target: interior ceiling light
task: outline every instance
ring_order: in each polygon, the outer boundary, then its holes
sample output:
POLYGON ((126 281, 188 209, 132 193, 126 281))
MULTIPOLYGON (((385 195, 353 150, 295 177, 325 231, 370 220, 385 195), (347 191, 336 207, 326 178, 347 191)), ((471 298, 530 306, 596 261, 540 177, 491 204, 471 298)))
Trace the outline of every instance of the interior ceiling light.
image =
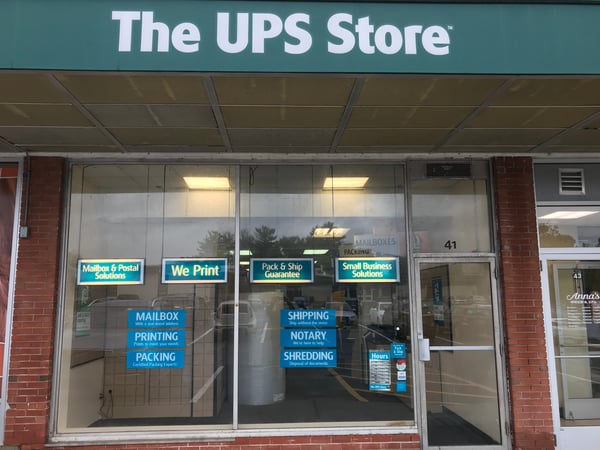
POLYGON ((328 249, 305 249, 303 253, 305 255, 322 255, 327 253, 328 251, 328 249))
POLYGON ((323 189, 362 189, 366 184, 369 178, 367 177, 326 177, 323 185, 323 189))
POLYGON ((313 233, 312 237, 317 238, 343 238, 347 233, 351 229, 347 228, 316 228, 313 233))
MULTIPOLYGON (((251 250, 247 250, 241 249, 240 252, 240 256, 250 256, 252 255, 252 251, 251 250)), ((231 250, 229 252, 230 255, 233 255, 235 251, 231 250)))
POLYGON ((576 219, 599 213, 596 211, 556 211, 549 214, 540 217, 540 219, 576 219))
POLYGON ((228 177, 183 177, 183 178, 189 189, 200 190, 231 190, 231 186, 228 177))

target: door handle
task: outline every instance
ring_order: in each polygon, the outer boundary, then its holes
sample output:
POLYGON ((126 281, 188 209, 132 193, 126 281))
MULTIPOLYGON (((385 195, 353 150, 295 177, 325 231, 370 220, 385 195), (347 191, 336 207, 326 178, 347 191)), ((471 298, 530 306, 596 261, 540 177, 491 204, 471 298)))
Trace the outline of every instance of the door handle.
POLYGON ((430 361, 430 348, 429 339, 427 338, 419 338, 418 340, 419 352, 419 359, 422 361, 430 361))

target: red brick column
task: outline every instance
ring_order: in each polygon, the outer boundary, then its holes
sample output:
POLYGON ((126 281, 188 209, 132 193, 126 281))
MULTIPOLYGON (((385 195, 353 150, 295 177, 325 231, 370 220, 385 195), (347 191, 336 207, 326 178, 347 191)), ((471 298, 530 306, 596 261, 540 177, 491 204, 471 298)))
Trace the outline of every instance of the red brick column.
POLYGON ((29 226, 29 238, 20 239, 18 251, 11 350, 9 370, 8 403, 10 408, 7 412, 5 439, 5 444, 28 444, 36 447, 47 441, 48 419, 51 391, 55 312, 58 288, 59 258, 61 226, 64 162, 63 158, 49 158, 35 157, 30 159, 29 195, 27 200, 28 179, 24 179, 24 194, 22 199, 21 226, 29 226), (25 223, 25 207, 28 206, 27 219, 25 223))
POLYGON ((537 450, 554 448, 554 442, 549 383, 546 353, 537 232, 533 179, 533 167, 531 157, 501 157, 493 160, 500 260, 500 282, 502 293, 502 307, 505 330, 505 337, 513 448, 517 450, 533 449, 537 450))

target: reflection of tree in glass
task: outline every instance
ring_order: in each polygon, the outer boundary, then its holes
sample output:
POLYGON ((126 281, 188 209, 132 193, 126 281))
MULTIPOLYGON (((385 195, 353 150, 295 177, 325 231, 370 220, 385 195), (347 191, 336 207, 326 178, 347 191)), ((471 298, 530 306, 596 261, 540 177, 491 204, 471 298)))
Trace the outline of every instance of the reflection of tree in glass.
POLYGON ((539 229, 540 243, 542 247, 575 247, 576 241, 572 236, 568 235, 561 234, 557 225, 552 225, 541 223, 539 225, 539 229))
POLYGON ((235 239, 233 233, 229 232, 209 231, 204 241, 200 242, 198 248, 199 256, 204 257, 226 257, 230 255, 230 252, 234 250, 235 246, 234 247, 235 239))
MULTIPOLYGON (((313 227, 307 237, 289 236, 277 237, 276 229, 264 225, 251 231, 244 229, 240 231, 240 250, 244 251, 249 250, 252 258, 297 258, 305 257, 304 250, 309 249, 319 250, 324 253, 311 255, 317 265, 324 273, 333 270, 332 264, 333 258, 339 256, 339 245, 343 242, 344 237, 327 237, 317 238, 313 237, 317 228, 330 230, 337 227, 333 222, 328 221, 321 225, 313 227)), ((233 257, 235 245, 234 233, 229 232, 209 231, 204 240, 199 242, 198 247, 199 257, 233 257)))
POLYGON ((256 228, 254 232, 254 241, 252 247, 252 252, 254 257, 263 258, 276 257, 281 255, 277 243, 276 229, 263 225, 259 228, 256 228))

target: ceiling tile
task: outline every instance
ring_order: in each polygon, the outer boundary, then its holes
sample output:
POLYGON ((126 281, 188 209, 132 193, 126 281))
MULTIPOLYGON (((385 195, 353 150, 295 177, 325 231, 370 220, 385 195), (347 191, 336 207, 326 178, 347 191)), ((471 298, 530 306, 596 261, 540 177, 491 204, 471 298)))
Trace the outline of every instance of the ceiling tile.
POLYGON ((270 146, 265 145, 263 146, 243 146, 235 148, 235 152, 242 153, 248 153, 252 152, 263 153, 274 153, 297 154, 320 153, 328 153, 330 149, 329 146, 297 146, 285 148, 276 145, 270 146))
POLYGON ((216 128, 216 121, 211 107, 207 105, 151 105, 150 108, 153 115, 161 126, 170 127, 188 127, 211 128, 216 128))
POLYGON ((594 78, 584 78, 574 79, 570 78, 542 79, 518 79, 501 95, 491 103, 495 106, 600 106, 600 79, 594 78))
POLYGON ((66 103, 67 99, 64 94, 57 89, 52 83, 47 75, 39 74, 17 73, 0 73, 0 102, 15 103, 66 103))
POLYGON ((55 76, 81 103, 108 104, 187 104, 191 103, 204 104, 208 103, 202 77, 183 75, 153 75, 80 74, 62 73, 55 76))
POLYGON ((567 128, 581 121, 590 115, 600 111, 596 108, 538 107, 489 107, 467 124, 467 128, 567 128))
POLYGON ((353 108, 351 116, 347 128, 453 128, 462 122, 466 116, 472 112, 474 108, 468 107, 368 107, 358 106, 353 108))
POLYGON ((417 77, 375 77, 366 79, 356 105, 382 106, 477 106, 499 87, 505 80, 497 78, 449 78, 417 77))
POLYGON ((447 145, 478 145, 483 147, 490 146, 518 145, 523 146, 532 146, 537 145, 551 138, 562 130, 546 129, 466 129, 460 131, 450 138, 447 145))
POLYGON ((104 135, 101 131, 91 127, 72 127, 68 128, 62 127, 6 127, 2 126, 0 129, 0 135, 10 141, 22 146, 30 144, 51 145, 94 145, 113 144, 108 137, 104 135))
POLYGON ((591 145, 598 145, 600 142, 600 130, 596 129, 582 129, 578 130, 573 130, 569 132, 563 136, 557 141, 553 143, 556 145, 572 145, 576 146, 591 145))
POLYGON ((239 106, 223 106, 221 110, 227 127, 236 128, 334 128, 338 126, 344 109, 343 107, 314 107, 264 106, 257 107, 239 106))
POLYGON ((19 104, 0 104, 0 124, 3 126, 71 126, 80 127, 90 126, 91 124, 87 118, 71 105, 65 104, 36 104, 23 103, 19 104))
POLYGON ((405 154, 409 154, 430 153, 435 147, 431 145, 420 146, 418 145, 401 145, 387 146, 365 145, 363 146, 338 146, 336 149, 336 153, 382 153, 405 154))
POLYGON ((297 77, 293 76, 285 77, 226 77, 220 76, 213 79, 220 105, 293 105, 338 106, 346 104, 354 83, 354 78, 324 77, 297 77))
POLYGON ((106 127, 124 128, 143 127, 184 127, 215 128, 216 124, 211 108, 206 105, 87 105, 87 109, 106 127))
POLYGON ((121 150, 118 146, 112 145, 62 145, 28 145, 23 148, 31 152, 62 153, 108 153, 121 152, 121 150))
POLYGON ((206 145, 211 146, 218 145, 222 145, 222 141, 219 132, 215 129, 189 128, 163 128, 111 128, 110 132, 125 145, 206 145))
POLYGON ((427 146, 434 145, 443 139, 443 137, 451 130, 443 129, 377 129, 373 128, 367 129, 360 129, 346 129, 339 145, 342 146, 387 146, 422 145, 427 146))
POLYGON ((268 129, 231 129, 229 132, 229 137, 235 151, 236 147, 257 146, 269 146, 267 147, 279 146, 281 151, 286 151, 297 146, 330 146, 335 133, 334 129, 268 129))

